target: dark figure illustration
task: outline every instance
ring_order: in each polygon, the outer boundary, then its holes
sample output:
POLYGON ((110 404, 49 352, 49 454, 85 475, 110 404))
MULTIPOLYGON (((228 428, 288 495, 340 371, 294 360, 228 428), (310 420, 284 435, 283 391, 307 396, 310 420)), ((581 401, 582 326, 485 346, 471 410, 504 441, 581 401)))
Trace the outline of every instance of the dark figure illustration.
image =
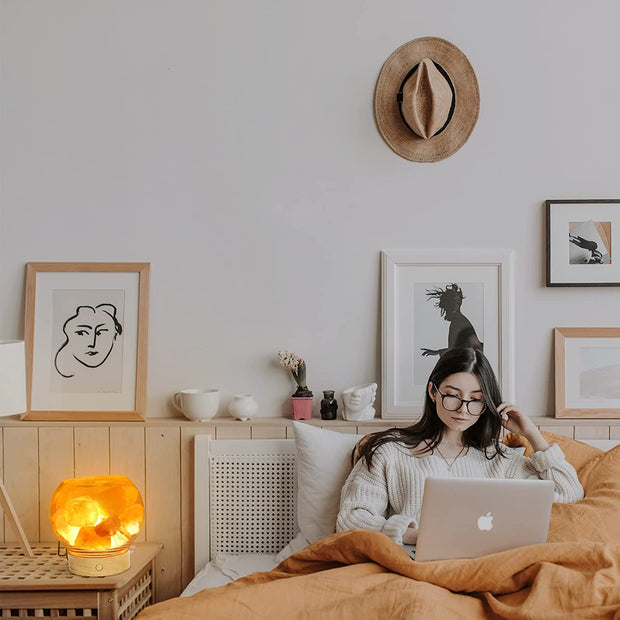
POLYGON ((96 368, 100 366, 108 359, 117 338, 122 332, 122 327, 116 317, 117 308, 111 304, 100 304, 94 307, 90 306, 80 306, 76 308, 76 313, 65 321, 63 329, 66 339, 56 354, 54 361, 55 368, 60 375, 66 378, 72 378, 80 368, 96 368))
POLYGON ((598 264, 603 263, 602 254, 598 249, 598 244, 594 241, 586 239, 578 235, 569 233, 569 242, 575 246, 569 253, 570 259, 570 263, 575 264, 598 264))
POLYGON ((437 300, 434 306, 440 308, 441 315, 445 320, 450 322, 447 347, 438 349, 422 348, 422 356, 441 356, 450 349, 468 347, 483 351, 483 343, 479 340, 473 325, 461 312, 461 307, 464 297, 461 289, 457 284, 453 283, 443 288, 438 288, 431 290, 426 290, 427 298, 437 300))

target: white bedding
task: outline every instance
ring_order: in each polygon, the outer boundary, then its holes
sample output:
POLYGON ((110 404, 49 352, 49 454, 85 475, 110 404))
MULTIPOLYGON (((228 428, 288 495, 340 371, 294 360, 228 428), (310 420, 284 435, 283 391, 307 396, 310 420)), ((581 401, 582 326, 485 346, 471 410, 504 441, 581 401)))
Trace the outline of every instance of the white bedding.
POLYGON ((242 553, 238 554, 219 554, 216 559, 207 563, 196 575, 180 596, 190 596, 207 587, 217 587, 253 573, 272 570, 282 561, 294 553, 298 552, 311 543, 299 532, 294 539, 277 554, 242 553))
POLYGON ((221 554, 217 556, 215 560, 208 562, 196 575, 180 595, 182 596, 190 596, 206 588, 222 586, 235 580, 253 573, 272 570, 280 561, 278 554, 242 553, 244 554, 229 555, 221 554))

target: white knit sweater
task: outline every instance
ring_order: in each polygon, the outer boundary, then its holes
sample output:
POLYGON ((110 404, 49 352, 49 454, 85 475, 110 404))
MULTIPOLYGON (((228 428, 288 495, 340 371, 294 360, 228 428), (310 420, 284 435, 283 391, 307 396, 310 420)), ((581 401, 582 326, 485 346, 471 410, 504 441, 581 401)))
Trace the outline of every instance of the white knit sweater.
MULTIPOLYGON (((436 453, 413 456, 408 448, 397 442, 390 442, 379 447, 374 454, 371 469, 367 467, 365 459, 361 457, 351 472, 342 490, 340 508, 337 520, 337 531, 359 528, 383 532, 398 543, 402 543, 402 537, 408 526, 418 527, 425 480, 429 476, 443 477, 496 478, 519 479, 535 478, 551 480, 555 483, 554 502, 570 503, 583 499, 583 489, 577 477, 575 469, 566 460, 563 452, 557 444, 552 444, 547 450, 534 453, 531 457, 522 456, 522 449, 505 448, 506 459, 499 455, 489 460, 482 451, 472 448, 464 455, 459 457, 451 467, 436 453)), ((491 447, 488 452, 489 456, 494 452, 491 447)))

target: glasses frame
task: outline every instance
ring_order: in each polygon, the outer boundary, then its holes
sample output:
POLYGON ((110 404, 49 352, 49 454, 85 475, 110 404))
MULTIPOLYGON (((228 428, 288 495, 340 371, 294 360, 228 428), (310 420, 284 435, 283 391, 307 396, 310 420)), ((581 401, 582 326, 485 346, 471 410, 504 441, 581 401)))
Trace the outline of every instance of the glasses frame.
POLYGON ((448 411, 459 411, 465 402, 467 412, 470 416, 479 417, 487 410, 487 403, 483 401, 476 399, 466 400, 454 395, 447 394, 443 394, 433 382, 433 386, 436 391, 441 397, 442 402, 442 406, 448 411), (445 398, 448 397, 456 399, 460 402, 459 406, 455 409, 450 409, 444 404, 445 398), (483 407, 481 412, 477 414, 471 412, 469 406, 471 402, 481 403, 483 407))

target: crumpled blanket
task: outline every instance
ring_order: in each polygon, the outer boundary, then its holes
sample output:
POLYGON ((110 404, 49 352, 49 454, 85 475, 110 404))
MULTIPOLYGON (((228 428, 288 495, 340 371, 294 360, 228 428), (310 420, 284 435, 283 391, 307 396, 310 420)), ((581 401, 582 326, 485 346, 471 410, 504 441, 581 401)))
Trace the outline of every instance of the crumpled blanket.
POLYGON ((620 619, 620 542, 559 542, 523 547, 474 559, 449 560, 419 563, 411 559, 405 550, 382 533, 362 530, 350 530, 322 539, 288 558, 271 571, 254 574, 222 587, 206 589, 190 597, 167 600, 148 608, 139 615, 139 620, 248 619, 308 618, 326 620, 359 620, 365 618, 391 619, 418 618, 430 620, 493 618, 545 620, 590 619, 620 619))

